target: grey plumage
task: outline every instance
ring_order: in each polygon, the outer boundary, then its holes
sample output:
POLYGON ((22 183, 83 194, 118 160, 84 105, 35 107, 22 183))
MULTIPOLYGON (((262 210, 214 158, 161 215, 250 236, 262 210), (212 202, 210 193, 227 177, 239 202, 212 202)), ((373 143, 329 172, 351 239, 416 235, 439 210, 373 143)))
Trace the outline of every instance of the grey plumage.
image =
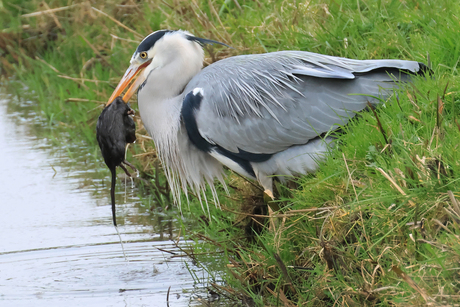
POLYGON ((392 80, 407 79, 407 74, 400 75, 395 68, 414 73, 419 69, 418 62, 390 60, 377 60, 359 61, 305 52, 284 51, 258 55, 250 55, 227 58, 207 67, 190 81, 184 92, 186 93, 198 87, 203 89, 204 99, 196 116, 199 129, 204 138, 233 152, 239 149, 255 153, 276 153, 294 145, 304 144, 321 134, 347 122, 354 112, 362 110, 369 101, 374 104, 378 103, 377 97, 386 98, 393 88, 399 85, 392 80), (383 67, 384 71, 371 72, 383 67), (398 74, 389 76, 388 72, 398 74))
MULTIPOLYGON (((368 101, 374 105, 388 98, 399 85, 399 81, 409 81, 411 74, 417 74, 423 69, 422 65, 414 61, 394 60, 355 60, 299 51, 284 51, 264 54, 236 56, 219 61, 202 69, 203 48, 184 30, 153 34, 143 42, 150 42, 149 57, 141 59, 137 51, 133 55, 131 65, 120 84, 137 69, 145 68, 135 85, 145 84, 138 92, 140 114, 145 126, 155 142, 159 155, 165 166, 166 174, 178 202, 180 187, 186 192, 189 185, 198 195, 209 185, 215 198, 214 178, 224 183, 222 164, 245 176, 255 178, 271 194, 273 175, 284 175, 303 174, 315 171, 319 162, 330 148, 331 138, 318 138, 326 133, 348 122, 351 117, 366 107, 368 101)), ((119 85, 113 95, 118 95, 123 88, 119 85)), ((132 95, 131 89, 124 97, 132 95)))

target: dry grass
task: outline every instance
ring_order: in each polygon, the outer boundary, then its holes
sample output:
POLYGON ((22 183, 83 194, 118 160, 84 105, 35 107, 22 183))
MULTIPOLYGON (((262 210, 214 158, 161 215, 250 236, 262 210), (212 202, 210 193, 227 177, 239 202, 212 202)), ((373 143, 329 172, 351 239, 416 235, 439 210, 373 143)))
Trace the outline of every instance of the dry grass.
MULTIPOLYGON (((95 159, 100 159, 95 143, 94 126, 101 109, 126 67, 133 51, 143 36, 161 28, 186 29, 198 36, 219 40, 235 48, 207 48, 206 64, 229 56, 287 49, 297 49, 355 58, 404 58, 433 64, 434 79, 417 80, 414 86, 403 89, 382 108, 365 114, 345 128, 349 132, 340 138, 339 151, 333 153, 317 174, 299 179, 295 188, 279 186, 279 208, 271 231, 266 231, 267 213, 258 188, 234 174, 229 175, 230 197, 222 196, 222 210, 213 209, 210 221, 191 202, 191 217, 203 221, 202 229, 196 232, 187 231, 187 237, 196 239, 189 255, 209 269, 213 290, 244 305, 323 306, 403 306, 414 305, 455 306, 460 300, 460 229, 459 150, 460 138, 458 80, 457 66, 460 53, 459 8, 448 1, 302 1, 268 0, 198 1, 171 0, 142 2, 131 0, 109 2, 17 1, 4 2, 0 14, 3 30, 0 34, 1 73, 14 76, 33 91, 32 97, 44 118, 54 129, 51 138, 60 143, 66 138, 93 146, 95 159)), ((170 204, 170 196, 152 143, 137 116, 138 142, 129 148, 129 156, 150 182, 147 189, 165 207, 170 204)))

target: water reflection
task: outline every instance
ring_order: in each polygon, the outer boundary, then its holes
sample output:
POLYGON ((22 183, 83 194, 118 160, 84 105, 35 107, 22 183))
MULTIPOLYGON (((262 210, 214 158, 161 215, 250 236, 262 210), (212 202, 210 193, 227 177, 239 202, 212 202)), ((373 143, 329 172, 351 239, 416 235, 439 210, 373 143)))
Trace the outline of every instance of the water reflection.
POLYGON ((109 179, 107 171, 100 171, 104 164, 96 162, 93 156, 78 144, 67 144, 65 148, 56 148, 44 137, 47 128, 39 124, 30 102, 24 101, 12 101, 10 97, 0 95, 0 143, 2 147, 0 163, 0 195, 2 210, 0 217, 0 305, 17 306, 63 306, 80 306, 84 304, 88 306, 166 306, 166 292, 171 287, 170 300, 172 306, 187 306, 199 304, 194 298, 198 296, 206 297, 205 285, 197 283, 188 272, 192 269, 201 280, 206 280, 206 274, 189 262, 185 262, 178 248, 171 240, 177 236, 173 220, 160 215, 153 218, 140 199, 129 181, 125 184, 117 184, 117 215, 129 262, 124 261, 118 238, 112 224, 109 202, 109 179), (77 159, 69 159, 68 151, 72 153, 77 159))

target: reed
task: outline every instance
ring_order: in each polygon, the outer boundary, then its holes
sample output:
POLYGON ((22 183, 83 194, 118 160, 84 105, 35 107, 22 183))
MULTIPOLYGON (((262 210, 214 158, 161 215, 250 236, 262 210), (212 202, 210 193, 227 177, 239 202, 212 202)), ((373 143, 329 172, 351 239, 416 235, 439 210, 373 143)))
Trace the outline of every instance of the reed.
MULTIPOLYGON (((304 50, 359 59, 394 58, 416 60, 432 66, 434 77, 420 78, 411 85, 403 87, 380 108, 363 114, 344 128, 347 132, 317 173, 297 179, 291 187, 279 186, 277 221, 273 230, 268 231, 261 193, 250 183, 233 174, 229 173, 230 197, 222 195, 222 209, 212 208, 210 221, 195 200, 186 209, 189 218, 200 222, 200 228, 191 230, 184 226, 182 232, 192 243, 188 254, 208 269, 212 290, 240 303, 261 306, 403 306, 414 305, 451 306, 460 301, 460 227, 459 180, 460 174, 459 80, 457 67, 460 57, 460 7, 446 0, 408 1, 380 0, 301 1, 271 0, 242 1, 154 0, 149 2, 123 1, 25 1, 14 0, 0 2, 0 18, 3 28, 0 35, 1 72, 6 75, 15 75, 13 81, 3 81, 11 91, 30 98, 52 130, 52 139, 59 144, 83 142, 94 148, 92 156, 103 165, 95 143, 95 122, 106 100, 127 66, 132 53, 142 37, 152 31, 164 28, 188 30, 196 35, 225 42, 235 49, 207 49, 206 64, 232 55, 289 49, 304 50)), ((137 143, 129 148, 129 156, 150 183, 146 187, 149 203, 162 203, 165 208, 170 205, 170 197, 151 141, 137 116, 137 143)))

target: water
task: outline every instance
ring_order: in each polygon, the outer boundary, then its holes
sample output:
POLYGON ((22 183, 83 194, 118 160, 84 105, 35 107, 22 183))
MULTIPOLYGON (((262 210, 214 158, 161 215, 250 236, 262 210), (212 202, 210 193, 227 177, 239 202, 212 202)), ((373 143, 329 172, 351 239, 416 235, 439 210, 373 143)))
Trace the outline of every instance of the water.
POLYGON ((31 103, 18 101, 11 102, 10 98, 0 94, 0 143, 2 147, 0 157, 0 204, 2 209, 0 215, 0 306, 137 306, 166 306, 167 291, 170 287, 170 306, 201 306, 209 304, 205 281, 206 273, 192 264, 182 253, 176 245, 183 246, 184 242, 175 242, 177 235, 173 221, 160 217, 152 218, 148 210, 143 208, 135 190, 131 188, 131 182, 124 185, 117 181, 117 214, 119 226, 129 263, 125 261, 117 235, 112 223, 109 201, 109 179, 100 177, 100 165, 91 156, 78 146, 71 148, 55 148, 37 132, 42 126, 36 124, 37 116, 32 112, 31 103), (65 150, 77 151, 78 161, 70 160, 65 150), (200 282, 191 277, 189 270, 194 271, 200 282))

